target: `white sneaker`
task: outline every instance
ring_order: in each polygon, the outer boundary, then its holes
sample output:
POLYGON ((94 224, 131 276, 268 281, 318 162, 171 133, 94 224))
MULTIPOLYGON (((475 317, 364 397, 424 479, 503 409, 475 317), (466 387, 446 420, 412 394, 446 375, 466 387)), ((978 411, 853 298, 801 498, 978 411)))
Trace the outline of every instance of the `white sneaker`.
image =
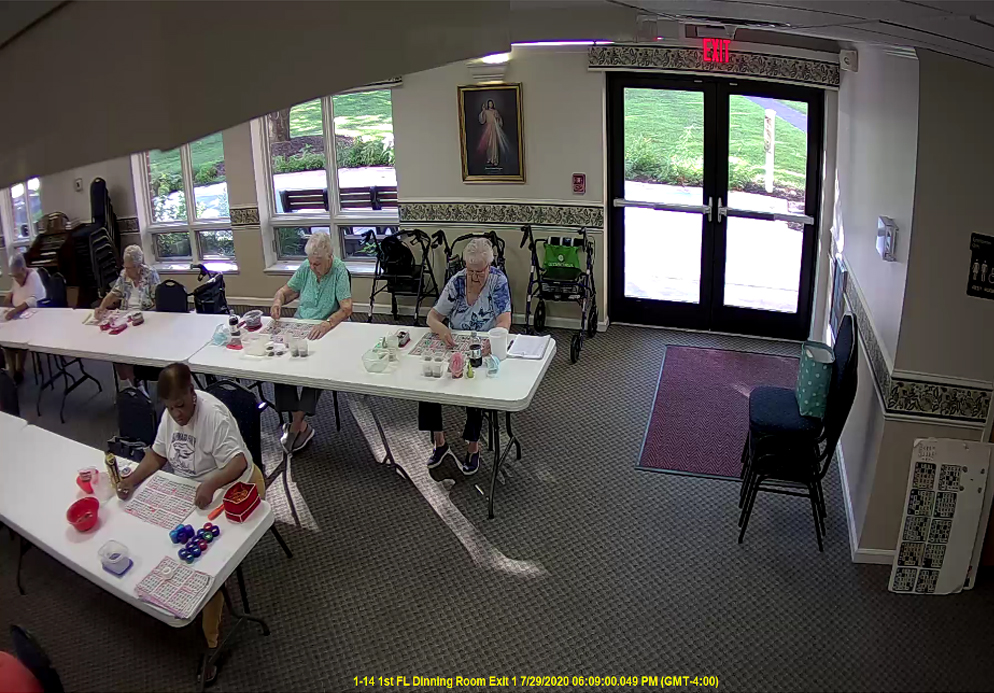
POLYGON ((315 435, 315 429, 311 426, 309 426, 305 432, 297 434, 292 446, 292 452, 295 454, 303 450, 311 441, 315 435))

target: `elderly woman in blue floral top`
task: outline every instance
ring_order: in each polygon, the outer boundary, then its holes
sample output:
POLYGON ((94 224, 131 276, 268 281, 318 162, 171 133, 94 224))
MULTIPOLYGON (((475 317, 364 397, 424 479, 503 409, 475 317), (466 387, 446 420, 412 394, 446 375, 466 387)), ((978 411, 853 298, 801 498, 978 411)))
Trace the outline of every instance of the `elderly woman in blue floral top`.
MULTIPOLYGON (((439 299, 430 312, 427 320, 429 327, 451 347, 456 346, 450 330, 473 330, 485 332, 496 327, 510 328, 511 320, 509 286, 505 274, 493 267, 494 253, 490 242, 481 238, 473 238, 463 252, 465 268, 454 275, 445 286, 439 299), (443 323, 444 318, 448 320, 448 327, 443 323)), ((442 424, 441 404, 421 402, 419 406, 419 430, 432 431, 434 450, 427 464, 429 470, 439 466, 447 456, 456 459, 446 442, 442 424)), ((480 467, 479 440, 482 424, 482 410, 467 407, 467 421, 462 435, 467 444, 467 454, 463 461, 456 461, 464 475, 474 474, 480 467)))
MULTIPOLYGON (((158 273, 152 268, 145 264, 142 248, 137 245, 130 245, 123 251, 123 268, 118 278, 95 312, 95 317, 99 320, 105 316, 109 310, 119 307, 126 311, 138 310, 145 311, 154 309, 156 288, 160 281, 158 273)), ((118 375, 129 386, 135 387, 134 368, 128 364, 114 364, 118 375)))

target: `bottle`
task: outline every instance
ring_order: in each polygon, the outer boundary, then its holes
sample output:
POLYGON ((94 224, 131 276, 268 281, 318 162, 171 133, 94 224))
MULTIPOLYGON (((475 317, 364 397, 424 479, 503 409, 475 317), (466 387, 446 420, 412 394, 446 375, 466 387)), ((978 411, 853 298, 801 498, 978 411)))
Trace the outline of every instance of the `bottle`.
POLYGON ((105 463, 110 481, 116 489, 121 480, 121 477, 116 457, 112 451, 108 450, 105 453, 105 463))
POLYGON ((482 345, 475 329, 471 334, 471 339, 468 353, 470 364, 475 368, 479 368, 482 364, 482 345))
POLYGON ((228 323, 229 323, 229 332, 232 337, 240 337, 240 330, 238 326, 239 322, 238 316, 234 315, 230 315, 228 323))

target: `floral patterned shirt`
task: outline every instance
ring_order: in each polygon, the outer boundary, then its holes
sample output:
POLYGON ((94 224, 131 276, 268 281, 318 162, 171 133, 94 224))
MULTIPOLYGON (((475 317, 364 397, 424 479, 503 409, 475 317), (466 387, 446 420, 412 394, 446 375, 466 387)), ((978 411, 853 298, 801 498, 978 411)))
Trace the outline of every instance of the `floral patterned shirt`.
POLYGON ((131 281, 126 275, 126 271, 122 269, 119 277, 111 288, 111 292, 120 297, 122 309, 129 309, 133 301, 140 300, 139 309, 145 311, 153 309, 155 302, 155 290, 161 279, 155 269, 143 264, 140 269, 140 275, 137 284, 131 281), (137 291, 137 297, 133 297, 137 291))
POLYGON ((473 306, 468 304, 466 292, 466 270, 464 269, 455 274, 445 286, 434 308, 436 312, 449 319, 450 328, 456 330, 466 330, 487 331, 495 327, 497 319, 501 314, 510 311, 509 285, 505 275, 498 269, 491 267, 485 285, 473 306))

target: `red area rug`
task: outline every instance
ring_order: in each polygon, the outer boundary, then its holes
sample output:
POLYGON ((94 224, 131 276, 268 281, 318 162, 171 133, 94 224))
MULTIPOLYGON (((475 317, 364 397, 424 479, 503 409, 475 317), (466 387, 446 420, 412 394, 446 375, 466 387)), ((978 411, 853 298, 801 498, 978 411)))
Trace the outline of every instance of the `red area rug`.
POLYGON ((748 397, 753 388, 763 385, 793 388, 796 383, 799 359, 762 354, 690 347, 669 346, 666 350, 653 408, 644 439, 638 468, 700 476, 739 479, 741 454, 748 428, 748 397))

